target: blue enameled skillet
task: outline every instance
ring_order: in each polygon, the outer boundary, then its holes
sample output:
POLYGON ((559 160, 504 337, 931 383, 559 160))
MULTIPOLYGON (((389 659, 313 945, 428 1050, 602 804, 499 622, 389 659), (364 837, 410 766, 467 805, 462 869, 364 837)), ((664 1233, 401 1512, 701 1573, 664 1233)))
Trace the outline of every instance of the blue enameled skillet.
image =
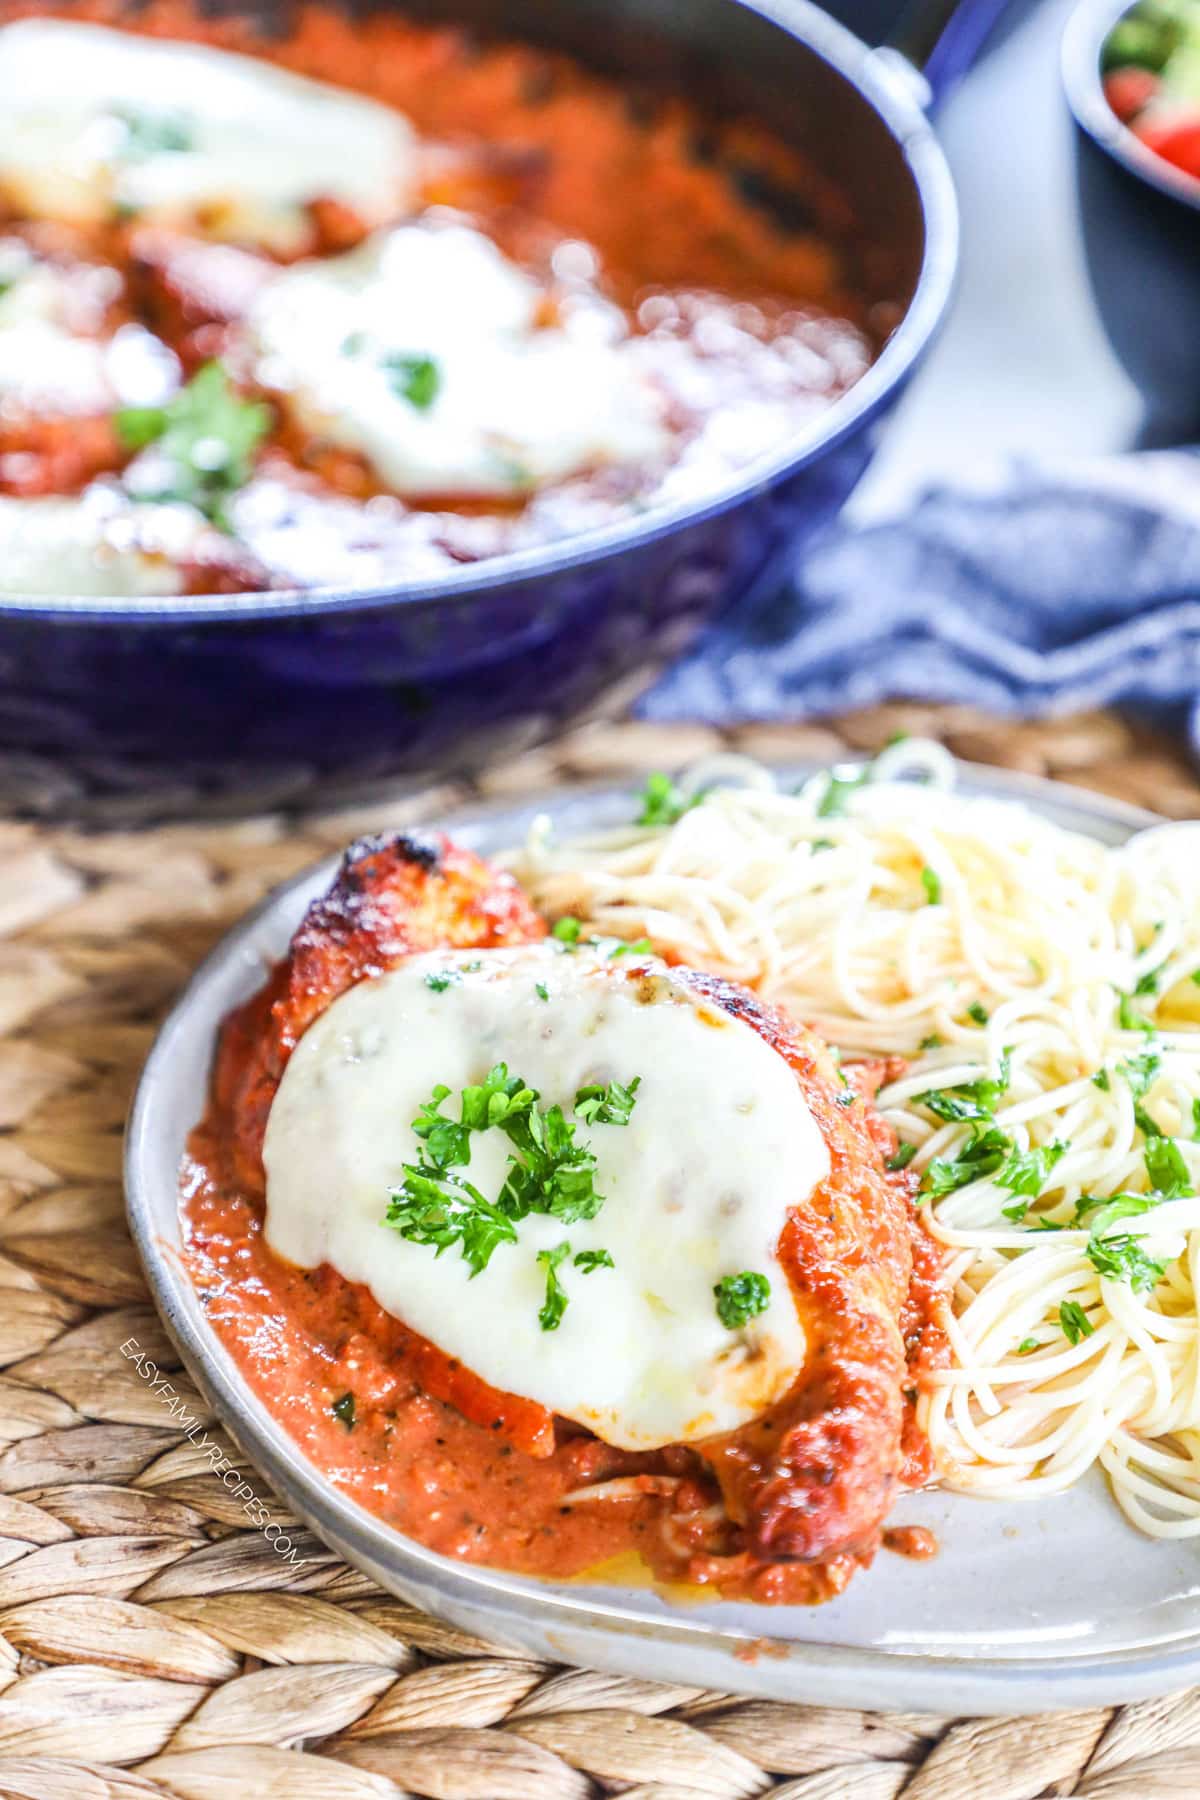
MULTIPOLYGON (((555 545, 393 587, 179 599, 0 599, 0 808, 118 820, 334 798, 392 778, 468 769, 547 734, 595 704, 607 689, 677 652, 702 622, 743 594, 783 545, 811 533, 838 509, 867 464, 882 421, 930 340, 948 299, 957 253, 956 211, 949 175, 908 69, 868 48, 806 0, 406 0, 406 9, 561 48, 639 88, 683 83, 694 98, 719 112, 751 114, 806 150, 850 194, 862 223, 861 275, 868 291, 900 302, 901 318, 873 369, 808 430, 698 503, 663 508, 555 545)), ((282 4, 253 5, 267 33, 287 27, 282 4)))

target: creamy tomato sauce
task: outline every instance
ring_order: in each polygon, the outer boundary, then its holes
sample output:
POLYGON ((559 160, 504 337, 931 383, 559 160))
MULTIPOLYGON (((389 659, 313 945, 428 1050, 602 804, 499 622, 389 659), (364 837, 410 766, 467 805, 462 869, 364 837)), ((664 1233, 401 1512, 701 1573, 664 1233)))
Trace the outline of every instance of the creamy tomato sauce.
POLYGON ((459 852, 423 844, 392 853, 372 841, 315 910, 266 988, 226 1024, 218 1057, 211 1110, 192 1138, 182 1191, 187 1262, 207 1315, 254 1388, 308 1458, 353 1499, 414 1539, 447 1556, 549 1578, 597 1577, 636 1561, 656 1580, 766 1602, 816 1602, 837 1593, 878 1548, 887 1507, 900 1491, 929 1477, 911 1412, 921 1374, 945 1354, 939 1260, 914 1215, 910 1176, 882 1168, 896 1141, 869 1104, 884 1067, 862 1068, 845 1086, 826 1051, 741 991, 689 970, 675 972, 701 1000, 752 1027, 787 1063, 829 1152, 828 1174, 790 1210, 776 1250, 806 1336, 803 1376, 751 1421, 714 1439, 641 1451, 617 1448, 536 1402, 495 1389, 326 1263, 305 1269, 279 1259, 265 1239, 261 1145, 268 1101, 307 1023, 347 987, 440 937, 458 946, 538 942, 544 926, 511 888, 478 889, 489 873, 459 852))
MULTIPOLYGON (((449 1557, 557 1580, 603 1574, 606 1566, 634 1554, 658 1580, 771 1603, 816 1603, 843 1590, 856 1568, 869 1566, 876 1545, 817 1564, 764 1562, 740 1550, 737 1531, 723 1515, 711 1468, 697 1452, 681 1446, 644 1454, 618 1450, 560 1419, 551 1455, 530 1455, 512 1441, 522 1422, 498 1395, 490 1424, 476 1423, 429 1389, 458 1394, 477 1411, 487 1391, 467 1369, 443 1359, 375 1302, 366 1286, 346 1282, 327 1264, 309 1272, 281 1262, 264 1242, 262 1209, 229 1184, 218 1130, 197 1131, 183 1180, 189 1268, 208 1317, 255 1390, 306 1456, 351 1498, 408 1536, 449 1557), (566 1505, 579 1488, 620 1478, 630 1481, 626 1498, 566 1505)), ((929 1476, 920 1454, 909 1463, 905 1485, 920 1486, 929 1476)), ((925 1290, 925 1335, 935 1335, 935 1293, 925 1290)), ((827 1342, 817 1354, 835 1356, 837 1347, 827 1342)), ((793 1257, 806 1248, 792 1238, 793 1257)))
MULTIPOLYGON (((248 20, 204 17, 180 0, 152 0, 132 14, 103 0, 88 0, 68 17, 238 52, 327 84, 330 134, 338 132, 337 89, 395 108, 412 132, 398 137, 395 180, 365 191, 332 161, 329 188, 284 213, 244 199, 156 207, 161 181, 126 162, 109 213, 75 203, 56 225, 80 258, 112 267, 133 313, 177 358, 178 383, 217 357, 237 392, 267 401, 271 423, 202 535, 173 568, 165 592, 413 577, 590 529, 646 507, 695 497, 798 432, 863 374, 900 314, 889 300, 860 291, 858 227, 848 199, 796 153, 750 122, 713 123, 682 100, 626 91, 559 55, 379 14, 352 19, 321 5, 297 8, 289 36, 265 42, 248 20), (341 259, 400 224, 443 244, 451 227, 478 233, 527 292, 527 341, 512 341, 511 292, 489 313, 485 284, 427 257, 397 263, 394 288, 354 294, 341 312, 319 293, 296 329, 294 293, 277 285, 296 258, 341 259), (413 266, 429 285, 426 312, 409 322, 423 354, 396 354, 397 304, 413 266), (379 342, 355 323, 362 316, 384 322, 379 342)), ((75 493, 96 477, 119 497, 147 498, 146 463, 101 414, 80 438, 75 406, 20 414, 0 408, 0 496, 75 493)), ((0 141, 0 223, 20 240, 54 202, 52 186, 5 174, 0 141)), ((221 140, 197 102, 196 143, 222 179, 221 140)), ((377 121, 347 118, 346 131, 379 132, 377 121)), ((4 18, 40 17, 41 7, 15 5, 4 18)), ((285 129, 289 96, 271 95, 285 129)), ((141 560, 139 590, 156 579, 141 560)))

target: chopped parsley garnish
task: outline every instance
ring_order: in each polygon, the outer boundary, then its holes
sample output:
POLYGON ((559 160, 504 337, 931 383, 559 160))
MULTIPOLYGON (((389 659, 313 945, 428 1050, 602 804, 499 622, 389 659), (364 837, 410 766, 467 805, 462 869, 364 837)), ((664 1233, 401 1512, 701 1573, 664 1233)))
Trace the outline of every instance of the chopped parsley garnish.
POLYGON ((451 1090, 442 1083, 434 1088, 430 1101, 422 1103, 418 1118, 412 1122, 415 1134, 426 1143, 427 1153, 435 1167, 442 1168, 467 1164, 470 1160, 469 1129, 465 1124, 447 1119, 440 1112, 441 1102, 449 1096, 451 1090))
POLYGON ((923 1173, 921 1188, 923 1194, 936 1199, 980 1179, 993 1175, 1004 1163, 1012 1148, 1011 1139, 997 1127, 982 1129, 976 1127, 956 1156, 933 1158, 923 1173))
POLYGON ((942 1047, 945 1041, 938 1033, 932 1033, 921 1039, 918 1047, 922 1052, 942 1047))
POLYGON ((1200 987, 1200 968, 1199 968, 1193 972, 1190 979, 1194 985, 1200 987))
POLYGON ((482 1084, 465 1086, 462 1091, 461 1116, 463 1124, 472 1130, 480 1131, 499 1126, 512 1136, 515 1122, 531 1112, 539 1096, 521 1077, 508 1075, 507 1065, 499 1063, 492 1067, 482 1084))
MULTIPOLYGON (((408 1240, 434 1248, 437 1256, 456 1244, 474 1276, 486 1267, 498 1244, 517 1242, 516 1224, 531 1213, 548 1214, 567 1224, 595 1216, 605 1202, 594 1186, 596 1159, 588 1144, 576 1141, 576 1130, 557 1105, 541 1111, 538 1092, 498 1062, 481 1083, 463 1087, 457 1121, 440 1110, 452 1090, 440 1083, 421 1107, 412 1127, 422 1144, 421 1160, 403 1165, 404 1181, 391 1192, 385 1222, 408 1240), (469 1164, 471 1132, 501 1129, 514 1148, 504 1186, 494 1203, 455 1170, 469 1164)), ((628 1085, 617 1082, 579 1091, 586 1120, 626 1124, 641 1080, 636 1077, 628 1085)))
POLYGON ((1133 1006, 1131 995, 1120 993, 1118 997, 1118 1023, 1122 1030, 1136 1030, 1151 1034, 1155 1032, 1156 1028, 1153 1022, 1133 1006))
POLYGON ((195 148, 194 122, 187 114, 176 111, 158 111, 120 107, 113 109, 113 115, 121 122, 125 132, 117 153, 124 161, 142 161, 158 154, 187 152, 195 148))
POLYGON ((550 998, 549 990, 544 982, 538 982, 535 986, 535 991, 542 1002, 548 1002, 550 998))
POLYGON ((604 1249, 582 1251, 576 1254, 573 1260, 575 1266, 585 1274, 591 1273, 600 1268, 614 1268, 615 1264, 609 1251, 604 1249))
POLYGON ((398 353, 387 353, 380 358, 380 366, 388 376, 392 391, 419 411, 426 411, 432 406, 441 388, 442 378, 439 364, 429 356, 398 353))
POLYGON ((563 1241, 552 1250, 542 1250, 537 1255, 537 1264, 545 1270, 546 1286, 544 1303, 538 1314, 539 1322, 543 1331, 556 1330, 560 1323, 568 1302, 568 1295, 559 1281, 557 1271, 562 1261, 570 1255, 571 1249, 569 1242, 563 1241))
POLYGON ((505 1121, 502 1126, 518 1153, 510 1158, 509 1172, 498 1202, 508 1216, 519 1221, 532 1212, 550 1214, 566 1224, 596 1216, 605 1201, 594 1185, 596 1158, 588 1146, 575 1140, 575 1127, 567 1122, 560 1106, 555 1105, 543 1113, 536 1107, 505 1121))
POLYGON ((1200 1098, 1194 1098, 1192 1104, 1193 1132, 1193 1140, 1200 1141, 1200 1098))
POLYGON ((949 1122, 988 1119, 993 1117, 997 1103, 1008 1089, 1010 1078, 1010 1052, 1004 1051, 996 1077, 985 1077, 947 1089, 934 1089, 917 1096, 918 1101, 940 1118, 949 1122))
POLYGON ((566 915, 556 921, 552 928, 551 935, 559 949, 572 952, 586 946, 603 952, 609 961, 625 956, 654 955, 654 947, 650 939, 644 936, 629 941, 612 938, 595 936, 585 937, 582 921, 572 915, 566 915))
MULTIPOLYGON (((1050 1173, 1066 1152, 1068 1145, 1056 1141, 1050 1144, 1023 1152, 1013 1149, 1003 1166, 994 1176, 995 1184, 1015 1194, 1036 1198, 1044 1191, 1050 1173)), ((1006 1207, 1006 1216, 1012 1216, 1006 1207)))
POLYGON ((1117 1065, 1117 1072, 1124 1077, 1131 1091, 1135 1123, 1147 1139, 1159 1138, 1162 1134, 1157 1123, 1141 1103, 1141 1099, 1156 1080, 1161 1069, 1161 1057, 1155 1050, 1149 1050, 1117 1065))
POLYGON ((515 1243, 517 1235, 512 1219, 462 1177, 433 1166, 405 1164, 404 1182, 392 1191, 384 1221, 409 1241, 434 1248, 437 1256, 457 1243, 473 1277, 486 1268, 497 1246, 503 1242, 515 1243))
POLYGON ((331 1404, 330 1409, 333 1416, 349 1430, 353 1429, 356 1421, 356 1406, 355 1397, 352 1392, 346 1392, 331 1404))
POLYGON ((1133 1056, 1117 1065, 1117 1072, 1123 1076, 1135 1098, 1141 1098, 1158 1077, 1162 1063, 1161 1056, 1155 1051, 1149 1049, 1143 1053, 1133 1056))
POLYGON ((666 827, 672 825, 702 802, 705 796, 703 791, 687 796, 665 772, 659 771, 650 774, 638 796, 640 808, 634 823, 645 827, 666 827))
POLYGON ((889 1172, 897 1172, 907 1168, 912 1161, 917 1151, 917 1145, 912 1142, 901 1142, 893 1155, 886 1160, 885 1167, 889 1172))
POLYGON ((967 1017, 973 1022, 981 1027, 985 1026, 989 1023, 990 1015, 977 999, 971 1003, 966 1010, 967 1017))
POLYGON ((942 887, 940 879, 932 868, 926 866, 921 869, 921 882, 927 897, 928 905, 939 905, 942 897, 942 887))
POLYGON ((825 789, 816 810, 818 817, 827 818, 844 816, 849 798, 872 779, 872 764, 868 763, 858 770, 843 775, 833 771, 829 772, 825 789))
MULTIPOLYGON (((544 1331, 557 1330, 570 1298, 558 1276, 558 1268, 571 1254, 570 1242, 564 1241, 553 1249, 539 1252, 536 1259, 539 1266, 545 1270, 546 1289, 544 1303, 538 1314, 541 1327, 544 1331)), ((586 1275, 600 1268, 611 1268, 615 1266, 610 1253, 604 1249, 580 1251, 573 1258, 574 1266, 586 1275)))
POLYGON ((459 979, 458 971, 430 971, 424 977, 425 985, 434 992, 440 993, 444 992, 459 979))
POLYGON ((1188 1164, 1177 1141, 1161 1136, 1155 1136, 1146 1143, 1144 1151, 1144 1163, 1152 1187, 1164 1200, 1191 1197, 1194 1191, 1188 1164))
POLYGON ((1151 1291, 1164 1274, 1165 1264, 1151 1258, 1144 1252, 1138 1239, 1128 1234, 1109 1237, 1099 1237, 1093 1233, 1086 1248, 1086 1255, 1101 1276, 1127 1281, 1134 1292, 1151 1291))
POLYGON ((753 1317, 765 1311, 770 1302, 770 1284, 767 1277, 757 1271, 743 1271, 737 1274, 725 1276, 713 1287, 717 1313, 721 1323, 728 1329, 733 1330, 743 1326, 753 1317))
POLYGON ((615 1081, 605 1084, 590 1084, 580 1089, 576 1095, 573 1109, 576 1116, 586 1124, 627 1125, 633 1109, 641 1078, 636 1076, 627 1086, 615 1081))
POLYGON ((1090 1230, 1093 1235, 1102 1235, 1107 1227, 1121 1218, 1141 1215, 1151 1210, 1159 1202, 1157 1197, 1123 1193, 1113 1196, 1084 1195, 1076 1202, 1075 1217, 1076 1223, 1094 1213, 1090 1230))
MULTIPOLYGON (((568 1122, 560 1105, 541 1110, 538 1092, 498 1062, 481 1083, 462 1088, 457 1121, 441 1111, 452 1090, 438 1083, 412 1123, 421 1145, 420 1161, 403 1164, 404 1180, 392 1190, 384 1222, 410 1241, 433 1248, 437 1257, 456 1244, 473 1277, 486 1268, 498 1244, 518 1242, 516 1224, 533 1212, 551 1216, 566 1224, 595 1217, 605 1201, 594 1185, 596 1159, 589 1145, 576 1139, 576 1125, 568 1122), (500 1129, 513 1145, 507 1176, 498 1198, 492 1203, 457 1170, 470 1162, 472 1132, 500 1129)), ((591 1085, 577 1091, 574 1110, 581 1122, 627 1126, 642 1078, 591 1085)), ((557 1329, 569 1299, 556 1273, 571 1249, 566 1240, 551 1251, 539 1251, 536 1261, 546 1270, 546 1296, 538 1318, 543 1330, 557 1329)), ((607 1249, 581 1251, 573 1260, 584 1275, 615 1264, 607 1249)))
POLYGON ((1041 1347, 1041 1341, 1034 1337, 1026 1337, 1017 1347, 1016 1353, 1023 1356, 1031 1353, 1041 1347))
POLYGON ((1133 991, 1134 996, 1148 996, 1157 994, 1160 980, 1160 970, 1152 970, 1144 973, 1137 979, 1133 991))
POLYGON ((160 503, 188 503, 224 531, 231 529, 225 509, 227 498, 250 478, 252 455, 271 426, 272 412, 268 404, 244 400, 234 389, 223 366, 215 361, 204 364, 191 381, 162 406, 125 408, 114 414, 114 426, 123 444, 133 451, 155 446, 156 456, 145 468, 136 470, 127 483, 137 499, 160 503))
POLYGON ((1090 1336, 1094 1333, 1094 1327, 1089 1317, 1079 1304, 1065 1299, 1060 1305, 1058 1311, 1058 1322, 1069 1343, 1074 1347, 1085 1337, 1090 1336))
POLYGON ((1092 1076, 1092 1084, 1102 1091, 1107 1092, 1111 1090, 1111 1080, 1107 1069, 1102 1068, 1092 1076))

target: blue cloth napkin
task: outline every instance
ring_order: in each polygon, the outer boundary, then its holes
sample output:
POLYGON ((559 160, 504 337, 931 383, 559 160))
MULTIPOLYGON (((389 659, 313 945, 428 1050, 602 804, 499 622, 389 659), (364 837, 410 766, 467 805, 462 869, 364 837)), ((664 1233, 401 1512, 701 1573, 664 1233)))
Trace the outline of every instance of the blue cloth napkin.
POLYGON ((856 530, 839 524, 809 549, 802 563, 760 589, 710 630, 697 647, 650 690, 638 708, 644 718, 728 722, 826 714, 898 697, 964 703, 1019 716, 1058 714, 1099 706, 1120 705, 1187 733, 1200 759, 1200 451, 1163 451, 1097 461, 1064 471, 1019 467, 969 486, 931 490, 905 518, 856 530))

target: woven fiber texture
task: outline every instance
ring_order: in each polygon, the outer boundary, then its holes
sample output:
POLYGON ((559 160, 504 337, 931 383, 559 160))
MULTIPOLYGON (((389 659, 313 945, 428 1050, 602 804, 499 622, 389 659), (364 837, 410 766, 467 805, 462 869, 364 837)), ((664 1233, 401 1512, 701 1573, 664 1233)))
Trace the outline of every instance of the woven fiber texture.
MULTIPOLYGON (((960 1720, 809 1709, 553 1667, 466 1636, 383 1594, 294 1524, 289 1557, 253 1528, 206 1453, 183 1437, 119 1346, 135 1336, 200 1418, 206 1416, 153 1314, 123 1219, 119 1138, 132 1086, 159 1019, 201 954, 271 886, 362 831, 442 815, 468 793, 445 788, 349 815, 166 827, 144 835, 94 835, 0 822, 0 1774, 0 1795, 29 1800, 403 1800, 601 1800, 753 1800, 1027 1800, 1070 1793, 1084 1800, 1179 1800, 1200 1794, 1200 1690, 1158 1702, 1027 1720, 960 1720)), ((897 728, 933 732, 965 756, 1065 778, 1177 816, 1200 816, 1200 785, 1178 760, 1106 715, 1017 728, 960 711, 890 707, 821 727, 716 733, 691 727, 594 726, 491 777, 488 793, 672 766, 724 745, 782 758, 879 748, 897 728)))

